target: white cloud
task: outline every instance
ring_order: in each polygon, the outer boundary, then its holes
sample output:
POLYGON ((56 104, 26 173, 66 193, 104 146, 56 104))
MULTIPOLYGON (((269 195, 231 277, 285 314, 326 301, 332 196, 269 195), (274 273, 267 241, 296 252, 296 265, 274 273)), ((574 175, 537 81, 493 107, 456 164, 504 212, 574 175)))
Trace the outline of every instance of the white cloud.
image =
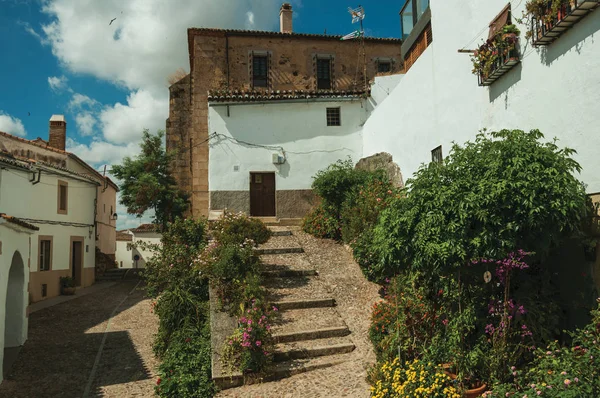
POLYGON ((68 105, 68 108, 73 111, 79 110, 85 107, 89 108, 94 107, 100 105, 100 103, 86 95, 78 93, 74 93, 68 105))
POLYGON ((96 124, 96 118, 89 112, 85 112, 75 115, 75 121, 78 128, 79 133, 84 136, 91 136, 94 132, 94 128, 96 124))
POLYGON ((103 129, 104 138, 110 142, 115 143, 122 144, 139 141, 142 135, 143 129, 147 128, 153 133, 157 130, 165 128, 165 121, 168 116, 168 102, 167 98, 156 98, 149 92, 145 90, 140 90, 129 94, 126 105, 118 103, 111 107, 107 107, 101 112, 99 116, 103 129))
POLYGON ((254 16, 253 26, 259 29, 271 29, 277 27, 280 0, 182 0, 178 1, 156 0, 132 0, 125 2, 118 0, 94 1, 66 0, 49 0, 44 4, 43 11, 52 18, 51 22, 42 26, 45 37, 52 47, 53 54, 72 72, 87 74, 122 85, 131 90, 146 89, 156 96, 167 97, 166 82, 167 76, 179 67, 188 66, 187 27, 243 28, 248 21, 247 13, 252 12, 254 16), (118 19, 109 25, 113 17, 118 19))
POLYGON ((48 83, 51 89, 55 92, 60 92, 66 89, 68 89, 67 82, 68 80, 64 75, 60 77, 56 76, 54 76, 48 77, 48 83))
POLYGON ((130 143, 126 145, 116 145, 103 141, 94 141, 87 145, 76 141, 71 138, 67 138, 66 145, 66 150, 73 153, 86 162, 95 166, 105 164, 111 165, 120 163, 125 156, 133 156, 139 152, 139 143, 130 143))
POLYGON ((0 131, 19 136, 26 136, 26 131, 23 124, 21 120, 15 117, 9 115, 0 110, 0 131))
POLYGON ((253 12, 249 11, 248 11, 246 15, 247 15, 246 28, 249 29, 253 29, 255 25, 255 17, 253 12))

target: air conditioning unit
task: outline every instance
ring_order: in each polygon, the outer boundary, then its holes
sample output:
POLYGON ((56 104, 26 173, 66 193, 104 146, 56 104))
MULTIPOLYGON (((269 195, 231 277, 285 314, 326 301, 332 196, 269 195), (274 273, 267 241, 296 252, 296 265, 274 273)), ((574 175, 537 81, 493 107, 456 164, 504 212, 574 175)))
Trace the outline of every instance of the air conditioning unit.
POLYGON ((285 162, 285 158, 281 155, 276 153, 272 155, 272 163, 278 165, 284 164, 285 162))

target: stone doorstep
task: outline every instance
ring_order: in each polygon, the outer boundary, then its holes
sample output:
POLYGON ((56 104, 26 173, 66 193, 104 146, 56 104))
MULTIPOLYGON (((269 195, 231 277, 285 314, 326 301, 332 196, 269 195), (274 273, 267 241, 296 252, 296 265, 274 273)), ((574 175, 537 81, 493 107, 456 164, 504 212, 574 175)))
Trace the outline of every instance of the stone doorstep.
POLYGON ((300 277, 317 276, 318 274, 316 270, 303 270, 283 269, 285 270, 264 271, 260 274, 266 278, 287 278, 300 277))
POLYGON ((302 359, 348 353, 352 352, 355 348, 355 345, 351 343, 344 343, 340 344, 306 348, 292 349, 285 351, 275 351, 273 360, 276 362, 282 362, 297 359, 302 359))
POLYGON ((273 302, 272 305, 276 307, 281 311, 296 309, 316 308, 325 307, 335 307, 335 299, 331 298, 324 298, 322 299, 293 300, 285 301, 273 302))
POLYGON ((341 327, 322 328, 322 329, 302 331, 278 334, 273 335, 273 338, 276 344, 294 342, 300 341, 313 340, 336 337, 343 337, 349 335, 350 331, 347 326, 339 326, 341 327))
POLYGON ((304 253, 304 249, 301 247, 286 247, 282 248, 263 248, 255 249, 255 253, 258 255, 274 255, 285 254, 304 253))

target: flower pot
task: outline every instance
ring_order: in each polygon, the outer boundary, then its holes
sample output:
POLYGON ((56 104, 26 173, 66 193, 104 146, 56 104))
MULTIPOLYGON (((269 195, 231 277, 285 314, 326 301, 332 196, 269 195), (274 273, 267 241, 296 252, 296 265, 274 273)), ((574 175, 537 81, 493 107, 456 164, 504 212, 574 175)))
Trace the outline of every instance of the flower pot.
POLYGON ((76 287, 62 287, 61 290, 61 294, 64 295, 74 295, 76 291, 76 287))
POLYGON ((484 383, 479 386, 475 388, 469 389, 464 393, 464 397, 467 398, 476 398, 481 396, 487 389, 487 385, 484 383))

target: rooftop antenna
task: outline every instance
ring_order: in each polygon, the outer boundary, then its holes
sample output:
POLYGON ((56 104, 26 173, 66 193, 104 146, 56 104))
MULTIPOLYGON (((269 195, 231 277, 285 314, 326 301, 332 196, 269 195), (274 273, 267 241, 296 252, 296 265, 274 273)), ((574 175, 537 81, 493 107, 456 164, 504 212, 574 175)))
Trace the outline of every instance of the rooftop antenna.
MULTIPOLYGON (((360 45, 362 50, 363 62, 364 89, 367 93, 368 86, 366 60, 366 54, 364 36, 364 30, 363 21, 365 17, 365 12, 363 7, 360 4, 357 8, 353 9, 349 6, 348 11, 352 17, 352 23, 354 24, 360 22, 360 29, 353 32, 342 37, 341 40, 351 40, 356 38, 360 38, 360 45)), ((358 69, 359 65, 357 65, 357 75, 358 73, 358 69)), ((355 77, 355 82, 357 79, 355 77)))

